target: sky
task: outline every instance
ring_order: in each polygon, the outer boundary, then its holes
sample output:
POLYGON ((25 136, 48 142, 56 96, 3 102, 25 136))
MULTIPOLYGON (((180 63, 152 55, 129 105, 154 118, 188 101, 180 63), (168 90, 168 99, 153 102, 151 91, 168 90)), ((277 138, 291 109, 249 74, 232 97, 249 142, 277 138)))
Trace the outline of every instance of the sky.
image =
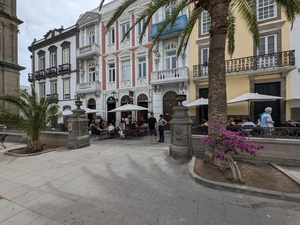
POLYGON ((86 12, 94 9, 99 6, 101 0, 17 0, 17 17, 24 22, 24 23, 19 26, 18 47, 19 60, 18 62, 20 66, 23 66, 27 68, 21 72, 20 81, 20 85, 31 85, 28 81, 28 73, 31 73, 31 65, 30 52, 28 49, 34 39, 39 40, 50 30, 62 27, 67 28, 75 24, 80 15, 86 12))

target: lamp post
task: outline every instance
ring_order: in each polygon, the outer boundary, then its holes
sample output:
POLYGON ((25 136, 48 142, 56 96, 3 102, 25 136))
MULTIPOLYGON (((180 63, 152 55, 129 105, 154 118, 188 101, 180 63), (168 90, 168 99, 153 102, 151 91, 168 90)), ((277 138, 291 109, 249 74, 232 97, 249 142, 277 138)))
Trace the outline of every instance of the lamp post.
POLYGON ((119 102, 118 101, 118 97, 119 93, 117 93, 114 91, 110 94, 114 97, 115 101, 119 102))

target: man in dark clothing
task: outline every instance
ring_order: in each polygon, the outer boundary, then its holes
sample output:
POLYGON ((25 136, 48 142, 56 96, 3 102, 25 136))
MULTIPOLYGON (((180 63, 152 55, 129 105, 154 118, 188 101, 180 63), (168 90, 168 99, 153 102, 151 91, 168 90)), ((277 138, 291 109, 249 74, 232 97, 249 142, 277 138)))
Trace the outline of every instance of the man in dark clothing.
POLYGON ((154 141, 155 144, 159 143, 157 141, 157 122, 155 117, 154 116, 153 111, 152 113, 151 111, 150 116, 147 120, 148 127, 150 136, 150 141, 152 145, 153 143, 153 134, 154 136, 155 143, 154 141))

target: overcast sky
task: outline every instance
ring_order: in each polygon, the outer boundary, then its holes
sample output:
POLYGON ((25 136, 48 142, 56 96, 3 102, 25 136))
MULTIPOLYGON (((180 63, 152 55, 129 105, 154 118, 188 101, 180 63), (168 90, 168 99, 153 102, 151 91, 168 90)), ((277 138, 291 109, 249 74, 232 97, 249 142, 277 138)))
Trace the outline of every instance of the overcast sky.
POLYGON ((100 0, 17 0, 17 17, 25 22, 19 26, 20 33, 18 37, 19 47, 18 54, 19 52, 19 65, 27 68, 21 72, 20 81, 21 85, 27 85, 31 84, 27 81, 28 73, 31 73, 31 64, 30 53, 28 49, 35 37, 38 40, 43 38, 43 36, 50 30, 56 28, 60 28, 62 24, 66 28, 71 26, 75 24, 79 16, 79 15, 96 8, 100 5, 100 0))

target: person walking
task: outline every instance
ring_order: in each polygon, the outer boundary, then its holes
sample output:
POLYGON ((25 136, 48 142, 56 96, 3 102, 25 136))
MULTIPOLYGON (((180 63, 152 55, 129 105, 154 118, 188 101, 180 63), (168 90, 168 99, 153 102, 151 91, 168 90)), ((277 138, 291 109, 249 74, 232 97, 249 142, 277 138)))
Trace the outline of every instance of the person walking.
POLYGON ((270 137, 271 135, 271 131, 272 131, 271 127, 274 127, 274 122, 271 116, 272 110, 272 108, 271 107, 267 107, 265 110, 265 115, 264 113, 261 117, 261 122, 260 126, 263 130, 264 136, 266 137, 270 137))
POLYGON ((155 144, 159 143, 157 141, 157 121, 155 117, 154 116, 153 112, 150 112, 150 116, 147 120, 148 127, 150 136, 150 140, 151 144, 155 144), (153 135, 155 140, 153 143, 153 135))
POLYGON ((162 114, 158 117, 160 117, 158 121, 159 129, 159 141, 157 142, 162 142, 160 143, 164 142, 164 127, 167 123, 168 122, 164 119, 162 114))

